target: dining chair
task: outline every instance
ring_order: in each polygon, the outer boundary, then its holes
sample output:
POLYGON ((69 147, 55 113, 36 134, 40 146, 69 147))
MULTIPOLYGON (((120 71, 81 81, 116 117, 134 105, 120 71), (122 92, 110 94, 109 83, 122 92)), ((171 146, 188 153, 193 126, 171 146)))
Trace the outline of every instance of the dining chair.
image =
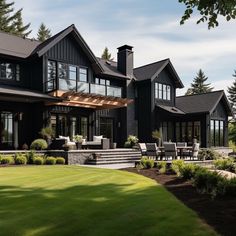
POLYGON ((177 155, 177 148, 175 143, 164 143, 164 151, 166 160, 168 160, 169 156, 170 157, 172 158, 173 159, 171 160, 176 159, 177 155))
POLYGON ((139 150, 141 151, 142 156, 148 155, 147 154, 147 148, 145 143, 138 143, 139 150))
POLYGON ((156 161, 157 160, 159 152, 158 154, 158 148, 156 144, 157 143, 146 143, 146 151, 147 149, 146 154, 148 157, 155 157, 156 161))

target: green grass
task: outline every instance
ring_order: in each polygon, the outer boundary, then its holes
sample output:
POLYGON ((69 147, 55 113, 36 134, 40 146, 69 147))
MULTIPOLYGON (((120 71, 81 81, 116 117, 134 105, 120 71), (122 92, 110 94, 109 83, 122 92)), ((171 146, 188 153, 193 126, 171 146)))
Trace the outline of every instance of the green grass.
POLYGON ((195 213, 180 202, 166 190, 155 182, 142 176, 122 171, 100 169, 71 166, 38 166, 36 167, 18 167, 0 168, 0 235, 3 236, 33 235, 37 236, 82 235, 102 236, 111 235, 134 236, 163 235, 167 236, 172 235, 217 235, 214 231, 200 220, 195 213))

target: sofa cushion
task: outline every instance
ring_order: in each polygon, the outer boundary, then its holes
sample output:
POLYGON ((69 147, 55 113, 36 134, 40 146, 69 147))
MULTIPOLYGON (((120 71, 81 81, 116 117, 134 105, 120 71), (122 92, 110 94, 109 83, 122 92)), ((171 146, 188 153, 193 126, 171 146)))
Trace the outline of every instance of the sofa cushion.
POLYGON ((103 137, 103 135, 99 135, 101 136, 93 136, 93 141, 96 142, 100 142, 100 144, 103 137))

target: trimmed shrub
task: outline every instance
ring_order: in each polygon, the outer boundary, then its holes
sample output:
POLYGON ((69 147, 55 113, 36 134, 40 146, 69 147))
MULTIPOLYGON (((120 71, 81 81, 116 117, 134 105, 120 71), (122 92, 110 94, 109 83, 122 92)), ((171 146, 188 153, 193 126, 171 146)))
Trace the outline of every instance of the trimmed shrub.
POLYGON ((32 149, 30 152, 26 153, 27 163, 28 164, 34 164, 34 160, 36 156, 35 157, 35 153, 32 149))
POLYGON ((34 159, 34 164, 37 165, 43 165, 44 163, 44 158, 40 156, 36 156, 34 159))
POLYGON ((56 160, 56 164, 59 164, 64 165, 65 163, 65 159, 62 157, 57 157, 56 160))
POLYGON ((184 164, 184 160, 173 160, 171 166, 171 170, 178 176, 180 176, 181 175, 180 170, 183 168, 184 164))
POLYGON ((130 142, 128 141, 126 141, 124 145, 125 148, 131 148, 132 146, 130 142))
POLYGON ((165 161, 161 161, 157 163, 157 166, 159 173, 163 174, 166 173, 167 168, 165 167, 167 167, 167 163, 165 161))
POLYGON ((225 170, 233 172, 235 171, 234 169, 235 165, 234 167, 234 161, 232 159, 228 158, 229 159, 219 159, 214 161, 213 163, 216 169, 221 170, 225 170))
POLYGON ((15 160, 15 164, 19 165, 23 165, 27 164, 27 160, 26 155, 22 154, 16 154, 15 160))
POLYGON ((45 164, 50 165, 55 165, 56 163, 56 158, 54 157, 47 157, 45 161, 45 164))
POLYGON ((142 169, 147 169, 155 167, 154 166, 154 160, 149 159, 146 157, 142 157, 140 161, 140 165, 144 168, 142 169))
POLYGON ((43 139, 38 139, 34 140, 31 144, 30 149, 37 150, 42 150, 47 149, 48 145, 47 142, 43 139))
POLYGON ((221 156, 219 153, 212 149, 201 149, 199 152, 198 156, 199 160, 216 160, 222 158, 222 154, 221 156))
POLYGON ((180 171, 180 175, 183 179, 188 180, 192 179, 194 177, 196 169, 199 168, 196 165, 192 164, 185 164, 178 170, 180 171))
POLYGON ((1 158, 1 164, 14 164, 15 163, 14 158, 13 156, 7 155, 3 155, 1 158))
POLYGON ((128 141, 131 145, 132 148, 135 144, 137 144, 139 140, 138 139, 137 137, 133 135, 129 135, 127 139, 127 143, 128 141))

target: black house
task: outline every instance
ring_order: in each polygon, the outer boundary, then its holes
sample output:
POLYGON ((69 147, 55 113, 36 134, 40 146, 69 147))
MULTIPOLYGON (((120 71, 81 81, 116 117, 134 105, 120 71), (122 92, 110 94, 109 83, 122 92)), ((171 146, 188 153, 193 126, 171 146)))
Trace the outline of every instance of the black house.
POLYGON ((49 125, 54 129, 56 136, 62 135, 72 137, 76 134, 80 134, 90 140, 96 135, 103 135, 122 146, 129 134, 137 135, 141 141, 152 141, 151 132, 155 129, 161 129, 165 140, 186 140, 191 143, 193 137, 201 141, 202 146, 220 146, 227 145, 227 119, 231 112, 226 97, 222 91, 201 95, 176 98, 176 88, 182 88, 183 85, 169 59, 133 69, 133 52, 131 46, 125 45, 118 48, 117 62, 104 60, 95 56, 75 27, 72 25, 42 43, 35 40, 25 39, 5 33, 0 32, 0 120, 0 149, 21 149, 23 144, 30 144, 32 140, 38 137, 41 128, 49 125), (194 101, 203 100, 203 106, 198 102, 196 107, 194 101), (208 105, 204 104, 205 95, 209 101, 208 105))

